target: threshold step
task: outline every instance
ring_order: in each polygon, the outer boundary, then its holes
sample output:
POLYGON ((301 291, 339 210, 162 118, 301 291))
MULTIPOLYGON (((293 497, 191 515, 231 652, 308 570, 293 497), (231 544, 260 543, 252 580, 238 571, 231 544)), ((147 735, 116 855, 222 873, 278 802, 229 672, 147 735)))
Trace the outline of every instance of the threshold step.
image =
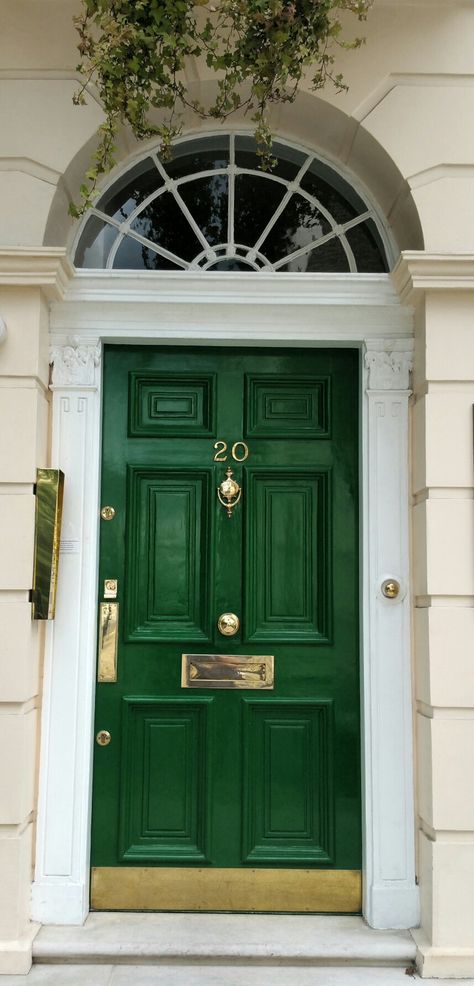
POLYGON ((123 963, 130 965, 146 964, 161 965, 238 965, 243 975, 245 965, 281 966, 410 966, 414 959, 416 947, 408 931, 373 931, 360 917, 340 916, 218 914, 120 913, 91 913, 83 926, 43 926, 33 944, 34 963, 87 963, 91 965, 103 963, 113 966, 123 963))

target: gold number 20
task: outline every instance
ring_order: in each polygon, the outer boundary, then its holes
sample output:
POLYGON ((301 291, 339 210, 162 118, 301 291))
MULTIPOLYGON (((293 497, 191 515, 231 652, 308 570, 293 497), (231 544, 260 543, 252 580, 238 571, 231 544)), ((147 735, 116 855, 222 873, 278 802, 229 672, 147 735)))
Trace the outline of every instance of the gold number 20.
MULTIPOLYGON (((239 441, 232 446, 231 454, 234 460, 238 462, 241 462, 246 460, 249 454, 249 449, 245 442, 239 441)), ((214 444, 214 448, 217 450, 213 461, 220 462, 225 462, 227 459, 227 452, 228 446, 226 442, 221 439, 214 444)))

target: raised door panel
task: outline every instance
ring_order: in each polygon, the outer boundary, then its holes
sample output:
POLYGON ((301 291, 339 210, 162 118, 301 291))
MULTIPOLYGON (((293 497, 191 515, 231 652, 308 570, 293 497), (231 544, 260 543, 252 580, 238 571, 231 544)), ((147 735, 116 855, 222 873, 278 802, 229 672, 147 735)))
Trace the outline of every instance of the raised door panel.
POLYGON ((325 438, 329 437, 330 414, 330 379, 326 377, 318 378, 303 376, 252 375, 247 374, 245 384, 245 437, 261 438, 292 439, 325 438))
POLYGON ((169 375, 149 372, 145 374, 132 371, 129 375, 129 418, 128 433, 131 438, 182 437, 213 437, 215 433, 215 420, 216 386, 214 374, 198 376, 192 375, 169 375))
POLYGON ((248 469, 246 596, 246 625, 249 640, 300 641, 322 642, 328 640, 331 578, 330 561, 329 472, 278 469, 257 471, 248 469))
POLYGON ((142 469, 130 468, 129 473, 129 512, 127 530, 127 568, 126 576, 127 594, 126 639, 155 641, 179 639, 207 641, 209 624, 209 575, 208 566, 210 533, 209 498, 211 470, 142 469))
POLYGON ((121 770, 123 781, 120 818, 121 859, 131 862, 169 862, 204 861, 206 857, 208 754, 208 716, 212 699, 190 701, 125 697, 123 701, 123 748, 121 770))
POLYGON ((334 824, 333 787, 333 702, 289 700, 283 701, 244 701, 244 796, 243 811, 244 861, 248 863, 301 864, 330 864, 333 860, 334 824))

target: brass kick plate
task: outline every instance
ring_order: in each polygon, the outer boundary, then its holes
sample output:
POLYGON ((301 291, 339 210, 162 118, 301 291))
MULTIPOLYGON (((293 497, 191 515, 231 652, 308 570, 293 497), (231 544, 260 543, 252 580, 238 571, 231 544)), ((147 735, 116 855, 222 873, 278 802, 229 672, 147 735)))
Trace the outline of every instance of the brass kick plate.
POLYGON ((274 689, 274 656, 264 655, 182 654, 182 671, 181 684, 183 688, 238 689, 274 689))
POLYGON ((117 682, 117 657, 118 635, 118 624, 119 604, 115 602, 101 602, 100 607, 99 633, 98 676, 98 682, 117 682))
POLYGON ((356 870, 274 869, 263 868, 259 870, 246 868, 133 867, 93 867, 91 875, 91 902, 94 910, 226 911, 312 913, 316 912, 357 913, 361 908, 361 872, 356 870))

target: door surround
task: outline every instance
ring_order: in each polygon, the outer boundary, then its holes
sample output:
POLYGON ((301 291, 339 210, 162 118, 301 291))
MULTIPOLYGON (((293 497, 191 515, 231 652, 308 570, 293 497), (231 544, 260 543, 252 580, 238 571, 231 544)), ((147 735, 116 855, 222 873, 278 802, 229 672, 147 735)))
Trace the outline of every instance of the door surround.
POLYGON ((61 301, 52 304, 51 320, 53 415, 52 465, 64 469, 66 481, 56 619, 47 629, 41 748, 36 867, 31 916, 42 923, 81 924, 88 913, 92 741, 95 682, 102 345, 109 341, 135 344, 348 346, 361 350, 361 651, 364 917, 374 928, 404 928, 418 924, 419 896, 415 878, 408 529, 408 418, 409 382, 413 345, 413 312, 401 305, 388 275, 197 273, 80 272, 73 272, 61 301), (402 590, 396 600, 385 599, 380 588, 386 578, 398 579, 402 590))

